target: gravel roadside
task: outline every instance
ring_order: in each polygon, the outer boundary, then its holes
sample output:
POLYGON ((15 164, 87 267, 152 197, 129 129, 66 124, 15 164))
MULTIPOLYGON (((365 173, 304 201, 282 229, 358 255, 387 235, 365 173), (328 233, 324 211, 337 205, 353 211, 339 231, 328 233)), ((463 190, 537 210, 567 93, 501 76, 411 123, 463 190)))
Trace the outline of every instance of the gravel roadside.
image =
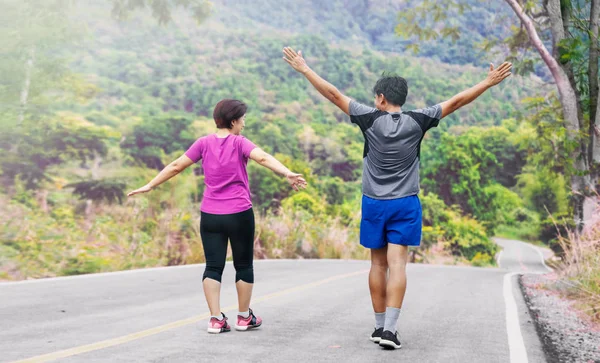
POLYGON ((556 280, 550 280, 546 275, 523 275, 520 279, 520 285, 531 315, 535 321, 536 329, 543 345, 548 363, 567 362, 600 363, 600 329, 581 319, 572 307, 572 302, 559 296, 559 294, 540 287, 547 284, 555 284, 556 280))

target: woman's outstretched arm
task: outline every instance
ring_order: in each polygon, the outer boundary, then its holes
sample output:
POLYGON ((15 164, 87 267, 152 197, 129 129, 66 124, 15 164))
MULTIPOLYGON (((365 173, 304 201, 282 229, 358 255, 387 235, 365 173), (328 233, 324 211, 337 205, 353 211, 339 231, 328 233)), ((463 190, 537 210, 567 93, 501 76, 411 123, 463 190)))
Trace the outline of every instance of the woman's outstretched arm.
POLYGON ((136 194, 145 193, 150 191, 154 188, 170 179, 180 173, 195 162, 185 155, 185 154, 180 157, 168 165, 153 179, 149 183, 144 186, 129 193, 128 192, 128 196, 132 196, 136 194))
POLYGON ((265 167, 282 176, 286 177, 286 179, 291 185, 295 190, 304 189, 307 185, 306 180, 299 174, 291 172, 291 171, 275 158, 271 155, 265 152, 259 148, 254 148, 250 154, 250 158, 265 167))

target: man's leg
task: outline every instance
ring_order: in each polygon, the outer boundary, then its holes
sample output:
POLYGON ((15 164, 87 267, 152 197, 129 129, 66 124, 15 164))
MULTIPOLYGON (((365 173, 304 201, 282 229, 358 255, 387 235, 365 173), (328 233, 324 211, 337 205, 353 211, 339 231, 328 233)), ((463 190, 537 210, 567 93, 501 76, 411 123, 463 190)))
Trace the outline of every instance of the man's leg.
POLYGON ((408 259, 408 247, 403 245, 389 244, 387 250, 387 260, 389 267, 390 274, 387 282, 386 297, 386 322, 384 330, 388 330, 392 332, 396 332, 398 316, 405 296, 407 282, 406 271, 406 266, 408 259))
POLYGON ((375 328, 383 328, 382 320, 377 319, 377 314, 384 314, 386 309, 386 297, 387 275, 388 266, 387 259, 387 246, 379 249, 371 249, 371 266, 369 276, 369 286, 373 308, 376 315, 376 324, 375 328))
POLYGON ((379 343, 383 331, 383 327, 385 320, 386 298, 387 262, 387 244, 384 237, 385 226, 384 213, 384 209, 381 201, 372 199, 363 195, 362 204, 362 214, 360 230, 360 242, 363 247, 371 249, 371 267, 369 275, 369 286, 372 303, 375 315, 375 329, 370 337, 371 342, 379 343))
POLYGON ((381 336, 379 345, 387 349, 398 349, 402 346, 397 333, 397 324, 406 289, 406 266, 408 255, 408 247, 390 243, 387 249, 387 258, 389 269, 389 277, 387 282, 386 295, 386 307, 384 328, 381 336))

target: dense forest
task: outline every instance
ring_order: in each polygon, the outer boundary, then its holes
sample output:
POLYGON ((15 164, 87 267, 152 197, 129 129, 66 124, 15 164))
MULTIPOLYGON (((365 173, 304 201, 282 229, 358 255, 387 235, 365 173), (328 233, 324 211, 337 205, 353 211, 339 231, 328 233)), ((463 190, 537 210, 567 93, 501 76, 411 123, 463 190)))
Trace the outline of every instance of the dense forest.
MULTIPOLYGON (((331 1, 213 1, 213 13, 199 24, 183 10, 176 13, 172 21, 161 25, 147 11, 133 13, 127 21, 117 21, 111 14, 110 1, 80 2, 26 31, 14 15, 22 13, 28 2, 9 1, 1 32, 27 35, 2 46, 0 102, 1 193, 0 280, 75 274, 150 266, 203 262, 197 211, 203 189, 203 174, 199 166, 141 198, 126 200, 123 192, 142 185, 201 136, 215 131, 211 108, 222 98, 238 98, 250 105, 244 135, 306 177, 310 186, 305 191, 293 192, 282 179, 254 164, 248 164, 252 196, 258 214, 256 243, 258 258, 367 258, 369 253, 358 245, 361 167, 363 148, 362 134, 342 112, 327 102, 280 58, 284 45, 302 50, 312 68, 349 96, 369 105, 373 102, 372 86, 383 72, 399 74, 409 82, 408 110, 436 104, 484 79, 488 62, 502 63, 502 55, 487 55, 476 46, 487 37, 502 37, 509 31, 496 24, 507 10, 499 5, 477 4, 455 21, 471 31, 456 44, 446 40, 423 41, 419 58, 406 50, 410 43, 394 35, 398 12, 413 2, 331 1), (27 90, 26 107, 22 107, 24 83, 27 90)), ((514 77, 446 119, 424 139, 421 155, 421 178, 424 219, 423 246, 412 255, 416 261, 493 265, 497 248, 490 237, 503 235, 550 243, 557 233, 553 221, 569 220, 567 184, 563 176, 568 150, 560 108, 552 87, 541 76, 514 77)))

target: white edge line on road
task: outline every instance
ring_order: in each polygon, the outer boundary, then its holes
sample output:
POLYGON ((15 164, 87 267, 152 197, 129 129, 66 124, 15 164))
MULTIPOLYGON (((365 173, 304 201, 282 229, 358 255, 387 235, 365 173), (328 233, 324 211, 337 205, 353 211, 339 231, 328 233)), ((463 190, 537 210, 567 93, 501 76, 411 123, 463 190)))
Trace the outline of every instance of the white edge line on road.
POLYGON ((502 268, 500 262, 502 255, 504 251, 504 249, 503 249, 498 253, 497 258, 497 264, 499 268, 502 268))
POLYGON ((543 266, 550 272, 553 272, 553 269, 546 265, 544 256, 539 247, 533 245, 525 242, 521 242, 530 248, 536 251, 540 258, 543 266))
POLYGON ((553 269, 546 265, 545 260, 545 259, 542 252, 540 247, 534 247, 532 246, 538 253, 542 261, 543 266, 550 272, 553 272, 553 269))
POLYGON ((512 272, 504 275, 503 292, 506 309, 506 324, 511 363, 527 363, 528 361, 527 353, 521 331, 516 301, 513 292, 512 280, 513 276, 521 274, 517 272, 512 272))
POLYGON ((203 266, 206 264, 192 264, 188 265, 170 266, 165 266, 146 268, 135 269, 119 271, 103 272, 69 276, 61 276, 15 281, 8 281, 0 282, 0 286, 5 286, 25 284, 39 283, 57 281, 61 281, 77 279, 85 279, 106 276, 114 276, 126 274, 133 274, 145 272, 148 272, 166 269, 185 269, 203 266))

